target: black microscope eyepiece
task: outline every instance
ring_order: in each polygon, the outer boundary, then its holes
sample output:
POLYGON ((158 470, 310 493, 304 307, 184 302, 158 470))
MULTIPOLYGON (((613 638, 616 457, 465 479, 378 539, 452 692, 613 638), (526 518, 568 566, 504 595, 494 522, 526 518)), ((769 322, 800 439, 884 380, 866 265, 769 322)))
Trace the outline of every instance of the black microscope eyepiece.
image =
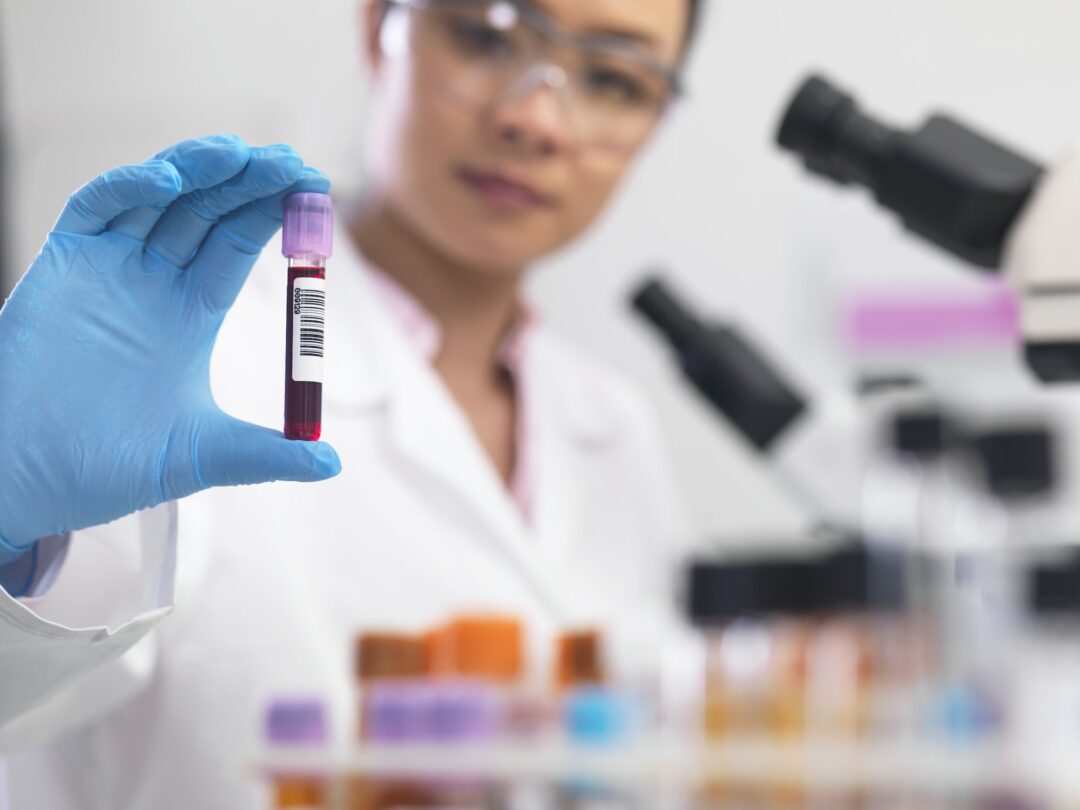
POLYGON ((853 98, 820 76, 810 76, 800 85, 783 116, 776 139, 781 147, 799 154, 808 170, 843 184, 859 184, 871 190, 880 205, 898 214, 906 228, 963 259, 983 268, 999 268, 1008 232, 1041 175, 1042 167, 948 116, 933 115, 919 128, 909 131, 894 128, 862 112, 853 98))
POLYGON ((707 328, 677 300, 662 281, 656 278, 650 278, 632 295, 631 302, 632 307, 654 325, 668 340, 676 351, 681 353, 707 338, 707 328))
POLYGON ((646 280, 631 297, 631 306, 649 321, 667 341, 676 354, 683 373, 699 392, 749 441, 759 450, 766 451, 773 443, 805 409, 805 402, 767 358, 752 345, 733 326, 703 321, 659 279, 654 277, 646 280))
POLYGON ((784 148, 800 155, 810 171, 826 176, 841 184, 856 183, 876 191, 880 178, 882 164, 887 160, 897 135, 895 130, 861 113, 854 99, 821 77, 812 76, 803 83, 790 103, 784 116, 778 134, 778 143, 784 148))

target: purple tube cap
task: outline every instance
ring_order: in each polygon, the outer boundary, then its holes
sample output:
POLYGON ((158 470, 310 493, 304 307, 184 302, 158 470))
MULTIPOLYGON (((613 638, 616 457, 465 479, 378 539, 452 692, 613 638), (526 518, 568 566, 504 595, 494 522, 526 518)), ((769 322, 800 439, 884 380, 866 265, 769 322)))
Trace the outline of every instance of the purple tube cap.
POLYGON ((481 741, 492 738, 498 732, 499 714, 497 694, 488 685, 465 683, 403 682, 374 683, 369 689, 366 698, 366 715, 369 723, 368 736, 373 742, 392 743, 411 743, 426 742, 457 743, 481 741))
POLYGON ((275 700, 268 705, 265 716, 265 737, 268 742, 280 745, 323 745, 328 739, 328 732, 324 707, 322 702, 315 698, 284 698, 275 700))
POLYGON ((369 739, 377 743, 415 743, 423 741, 429 737, 429 719, 433 694, 429 685, 411 681, 388 681, 370 685, 365 699, 368 727, 366 732, 369 739))
POLYGON ((463 742, 487 740, 495 736, 499 726, 499 711, 497 695, 493 688, 485 684, 447 683, 436 686, 431 712, 430 725, 432 735, 435 739, 446 742, 463 742))
POLYGON ((283 203, 282 254, 287 257, 309 254, 327 257, 332 256, 333 238, 333 210, 331 198, 327 194, 310 192, 298 192, 285 196, 283 203))

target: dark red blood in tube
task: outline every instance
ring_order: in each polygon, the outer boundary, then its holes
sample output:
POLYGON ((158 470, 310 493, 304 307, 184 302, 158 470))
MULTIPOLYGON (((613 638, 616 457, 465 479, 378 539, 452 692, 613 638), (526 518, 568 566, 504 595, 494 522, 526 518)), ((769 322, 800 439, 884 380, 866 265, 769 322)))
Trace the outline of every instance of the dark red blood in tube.
MULTIPOLYGON (((284 436, 289 439, 313 441, 319 439, 321 434, 321 418, 322 382, 298 381, 293 379, 294 320, 296 308, 294 283, 297 278, 312 278, 325 279, 325 267, 291 266, 288 272, 287 298, 286 305, 287 314, 285 360, 284 436)), ((322 337, 319 333, 320 355, 322 337)))

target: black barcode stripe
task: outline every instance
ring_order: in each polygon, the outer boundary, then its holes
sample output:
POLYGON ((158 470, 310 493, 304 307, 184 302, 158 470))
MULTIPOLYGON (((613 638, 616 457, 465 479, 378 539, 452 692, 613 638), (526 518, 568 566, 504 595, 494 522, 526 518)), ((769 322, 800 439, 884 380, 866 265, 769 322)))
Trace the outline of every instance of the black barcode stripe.
POLYGON ((299 355, 303 356, 323 358, 324 333, 325 292, 320 290, 298 289, 297 302, 299 306, 299 355))

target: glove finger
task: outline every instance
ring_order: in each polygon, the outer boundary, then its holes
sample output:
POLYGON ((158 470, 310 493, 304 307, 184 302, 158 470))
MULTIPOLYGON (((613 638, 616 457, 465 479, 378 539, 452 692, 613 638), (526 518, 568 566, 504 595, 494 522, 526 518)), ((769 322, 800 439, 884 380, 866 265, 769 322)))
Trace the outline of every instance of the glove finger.
MULTIPOLYGON (((181 195, 218 185, 243 170, 249 159, 250 149, 241 138, 231 135, 214 135, 180 142, 154 155, 155 159, 167 161, 176 169, 182 181, 181 195)), ((123 213, 111 223, 109 230, 141 241, 148 236, 162 215, 162 211, 150 206, 139 206, 123 213)))
POLYGON ((249 161, 242 172, 210 188, 198 189, 184 195, 161 216, 147 240, 146 249, 168 262, 178 267, 186 266, 214 224, 223 216, 248 203, 284 190, 298 180, 304 163, 291 147, 281 145, 251 148, 249 161))
POLYGON ((341 464, 337 454, 328 443, 296 441, 287 439, 279 432, 226 416, 218 427, 201 437, 198 448, 199 478, 205 487, 263 483, 280 480, 312 482, 331 478, 341 472, 341 464))
POLYGON ((182 179, 176 169, 166 161, 151 159, 141 164, 125 165, 107 171, 85 184, 70 196, 53 229, 57 232, 92 236, 103 232, 113 220, 127 211, 142 207, 157 211, 163 210, 181 194, 182 179))
POLYGON ((280 227, 282 219, 282 201, 287 194, 298 192, 328 192, 330 184, 325 175, 310 167, 305 167, 300 177, 292 186, 274 195, 251 202, 224 217, 213 227, 188 266, 189 282, 206 305, 213 311, 223 312, 231 306, 244 283, 256 258, 280 227))

